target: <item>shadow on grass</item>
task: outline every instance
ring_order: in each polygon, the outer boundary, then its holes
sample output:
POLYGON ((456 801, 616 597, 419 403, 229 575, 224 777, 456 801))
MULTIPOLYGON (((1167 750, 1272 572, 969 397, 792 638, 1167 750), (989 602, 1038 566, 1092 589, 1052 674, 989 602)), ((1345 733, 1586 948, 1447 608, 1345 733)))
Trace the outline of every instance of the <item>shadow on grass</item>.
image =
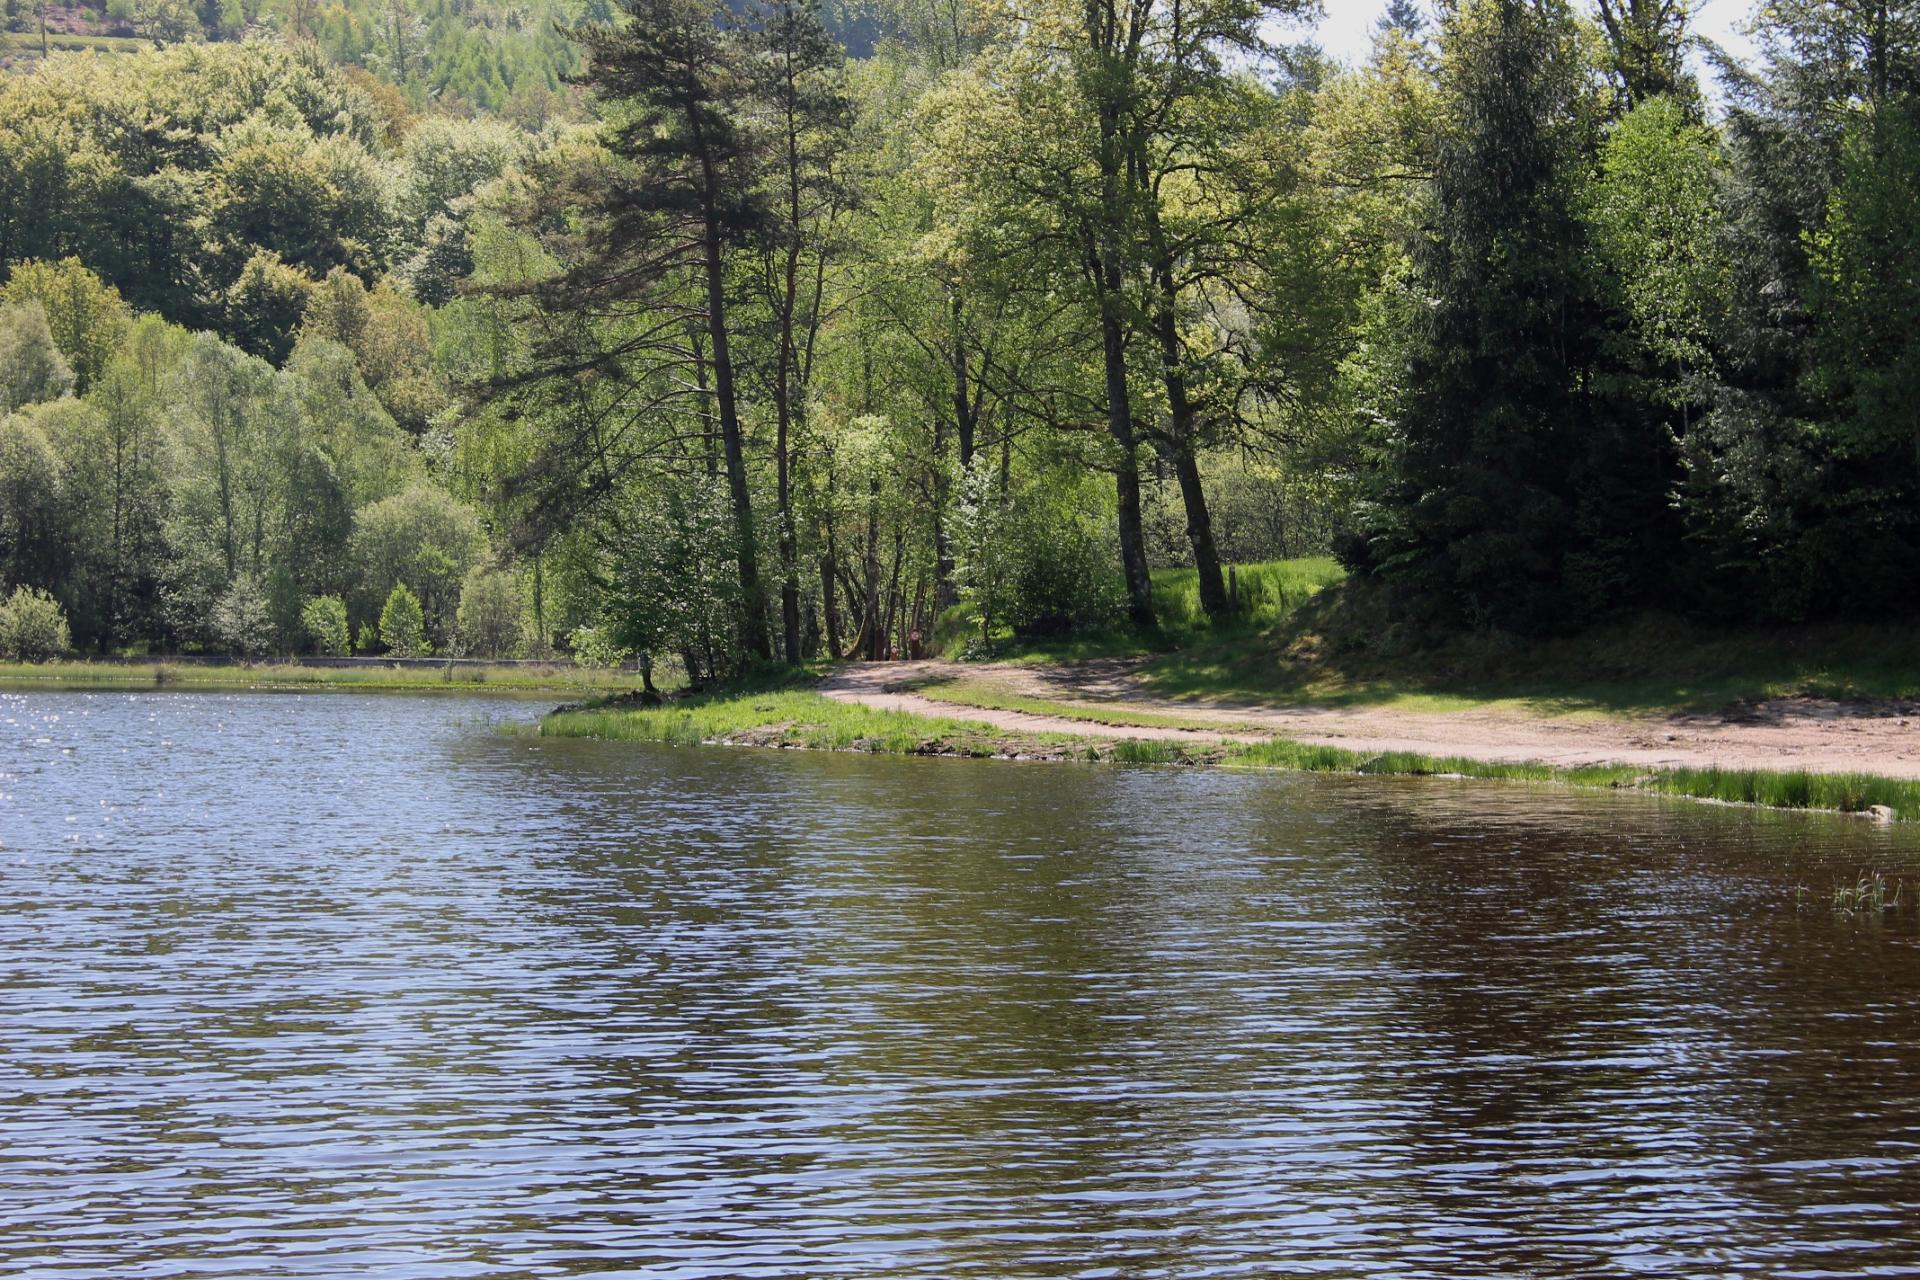
POLYGON ((1527 640, 1495 633, 1410 636, 1360 584, 1347 584, 1318 595, 1282 622, 1257 635, 1206 641, 1152 659, 1137 672, 1146 692, 1162 697, 1331 706, 1398 705, 1409 709, 1456 710, 1506 700, 1544 713, 1734 713, 1762 717, 1741 705, 1795 698, 1858 702, 1898 702, 1920 699, 1920 630, 1888 624, 1827 624, 1735 630, 1708 628, 1670 617, 1647 615, 1567 637, 1527 640))

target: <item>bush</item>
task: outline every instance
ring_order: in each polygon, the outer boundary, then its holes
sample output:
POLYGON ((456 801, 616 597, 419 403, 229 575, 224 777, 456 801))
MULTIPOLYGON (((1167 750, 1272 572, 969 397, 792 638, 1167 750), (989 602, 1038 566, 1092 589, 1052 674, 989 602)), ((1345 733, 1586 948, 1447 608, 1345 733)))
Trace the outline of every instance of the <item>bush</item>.
POLYGON ((45 591, 22 586, 17 588, 0 606, 0 655, 15 660, 33 662, 44 661, 67 652, 71 645, 71 636, 65 612, 57 600, 45 591))
POLYGON ((391 655, 398 657, 413 657, 426 656, 432 652, 425 635, 424 616, 420 601, 404 583, 395 584, 382 609, 379 624, 380 636, 391 655))
POLYGON ((1117 563, 1104 534, 1067 512, 1040 512, 1030 517, 1014 549, 1014 561, 1001 615, 1017 636, 1049 636, 1114 622, 1123 614, 1126 603, 1125 587, 1117 563))
POLYGON ((235 579, 214 604, 211 620, 215 635, 232 652, 248 659, 267 652, 272 646, 276 630, 264 584, 255 576, 243 574, 235 579))
POLYGON ((465 654, 493 659, 514 657, 520 652, 524 636, 522 603, 517 585, 509 574, 477 567, 468 573, 463 583, 457 614, 456 627, 460 644, 465 654))
POLYGON ((308 599, 301 609, 301 624, 316 653, 329 656, 345 655, 349 649, 350 635, 347 611, 344 603, 338 596, 321 596, 308 599))
POLYGON ((574 630, 569 637, 569 645, 575 660, 580 666, 610 669, 619 667, 625 660, 633 655, 633 650, 614 644, 607 628, 583 626, 574 630))
POLYGON ((372 621, 361 623, 355 645, 355 653, 359 655, 370 655, 378 653, 382 647, 377 628, 372 621))

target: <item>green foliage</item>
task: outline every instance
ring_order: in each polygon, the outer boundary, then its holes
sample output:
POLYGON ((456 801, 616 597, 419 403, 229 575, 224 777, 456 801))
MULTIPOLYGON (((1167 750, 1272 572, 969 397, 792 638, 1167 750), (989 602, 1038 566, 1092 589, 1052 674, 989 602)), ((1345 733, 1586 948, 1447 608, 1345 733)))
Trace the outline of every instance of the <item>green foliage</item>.
POLYGON ((0 654, 17 661, 40 662, 63 655, 71 648, 71 640, 67 618, 60 604, 50 593, 37 588, 21 586, 0 602, 0 654))
POLYGON ((1711 344, 1731 281, 1724 253, 1725 161, 1713 132, 1693 120, 1683 104, 1670 97, 1655 97, 1641 104, 1614 127, 1601 151, 1599 176, 1588 190, 1587 217, 1593 232, 1595 248, 1612 275, 1650 353, 1682 371, 1702 372, 1711 360, 1711 344))
POLYGON ((347 607, 339 596, 320 596, 308 599, 302 606, 301 623, 309 644, 317 654, 329 656, 344 656, 350 652, 350 636, 347 607))
POLYGON ((458 605, 456 629, 462 655, 494 659, 517 657, 521 651, 525 636, 523 608, 518 585, 510 574, 477 566, 467 574, 463 583, 458 605))
POLYGON ((53 400, 67 394, 74 385, 74 373, 55 343, 43 308, 36 300, 0 307, 0 410, 10 411, 29 404, 53 400))
POLYGON ((0 419, 0 583, 58 587, 64 578, 70 544, 69 496, 58 458, 44 432, 26 414, 0 419))
POLYGON ((294 334, 307 308, 314 282, 282 261, 272 250, 260 249, 249 258, 224 296, 222 331, 243 349, 277 363, 284 361, 293 344, 294 334))
POLYGON ((1569 629, 1648 591, 1664 532, 1665 442, 1620 395, 1608 315, 1579 215, 1583 158, 1592 141, 1593 105, 1586 93, 1575 22, 1564 4, 1481 0, 1461 6, 1447 21, 1442 82, 1446 116, 1435 178, 1434 232, 1418 260, 1420 286, 1433 297, 1405 374, 1409 384, 1365 545, 1348 549, 1349 560, 1412 586, 1442 619, 1525 630, 1569 629))
POLYGON ((259 352, 277 349, 290 325, 292 279, 273 265, 315 278, 338 264, 369 273, 383 266, 392 243, 393 217, 384 198, 387 184, 374 150, 382 119, 373 101, 315 52, 260 39, 238 44, 178 44, 123 57, 57 55, 0 81, 0 262, 77 260, 135 307, 193 326, 215 326, 259 352))
POLYGON ((602 545, 604 592, 601 623, 606 641, 626 653, 692 654, 699 670, 711 673, 732 671, 745 660, 735 627, 740 595, 734 525, 725 490, 718 484, 695 484, 630 493, 618 509, 617 525, 625 534, 610 555, 602 545))
POLYGON ((1033 502, 1019 516, 1019 532, 1002 615, 1017 637, 1057 636, 1079 629, 1100 627, 1116 621, 1126 609, 1126 590, 1109 543, 1086 509, 1055 502, 1033 502))
POLYGON ((381 609, 379 621, 379 637, 387 651, 394 656, 403 658, 427 656, 433 651, 426 635, 421 601, 402 582, 394 586, 381 609))
MULTIPOLYGON (((358 568, 357 608, 368 614, 383 608, 400 586, 421 611, 426 637, 436 648, 454 648, 456 615, 463 581, 485 552, 487 538, 474 511, 439 489, 421 484, 367 507, 356 515, 351 541, 351 555, 358 568)), ((393 644, 383 621, 381 635, 390 648, 393 644)))
POLYGON ((1850 131, 1823 229, 1811 238, 1816 336, 1812 382, 1838 412, 1821 439, 1832 465, 1825 501, 1843 515, 1851 535, 1844 572, 1858 593, 1905 590, 1920 570, 1920 416, 1920 338, 1913 325, 1920 303, 1920 107, 1905 101, 1884 104, 1850 131))
POLYGON ((73 372, 75 392, 85 393, 104 371, 131 324, 132 315, 118 293, 71 256, 57 263, 28 262, 15 265, 0 295, 0 304, 17 306, 36 302, 43 311, 51 339, 73 372))
POLYGON ((272 648, 277 629, 270 606, 268 591, 264 582, 253 574, 243 574, 236 577, 214 603, 211 620, 213 634, 229 652, 247 658, 263 655, 272 648))
POLYGON ((1014 555, 1006 496, 999 492, 991 460, 982 454, 963 474, 954 545, 956 582, 978 619, 980 645, 990 651, 996 622, 1001 621, 1011 592, 1012 563, 1014 555))
POLYGON ((610 629, 604 626, 582 626, 574 630, 568 638, 569 647, 575 661, 582 666, 595 669, 609 670, 618 668, 633 656, 633 650, 616 643, 611 637, 610 629))

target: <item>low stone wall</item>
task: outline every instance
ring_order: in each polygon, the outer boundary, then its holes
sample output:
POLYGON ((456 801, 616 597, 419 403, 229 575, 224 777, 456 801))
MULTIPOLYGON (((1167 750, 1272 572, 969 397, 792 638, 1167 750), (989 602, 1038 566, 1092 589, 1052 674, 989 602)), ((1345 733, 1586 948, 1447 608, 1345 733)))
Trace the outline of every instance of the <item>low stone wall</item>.
MULTIPOLYGON (((361 667, 436 670, 486 668, 504 668, 534 672, 558 672, 579 670, 578 664, 562 659, 492 659, 428 657, 405 658, 385 656, 352 657, 299 655, 286 657, 269 656, 254 660, 253 665, 275 665, 320 668, 346 668, 361 667)), ((223 667, 248 665, 244 659, 223 655, 148 655, 131 657, 117 656, 79 656, 80 661, 130 666, 169 665, 223 667)), ((638 663, 627 661, 618 670, 638 673, 638 663)))

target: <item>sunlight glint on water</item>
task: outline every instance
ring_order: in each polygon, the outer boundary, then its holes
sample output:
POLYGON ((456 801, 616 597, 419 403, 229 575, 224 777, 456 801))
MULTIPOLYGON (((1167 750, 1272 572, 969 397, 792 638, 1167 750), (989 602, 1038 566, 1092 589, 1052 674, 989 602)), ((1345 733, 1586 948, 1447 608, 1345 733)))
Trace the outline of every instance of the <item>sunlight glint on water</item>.
POLYGON ((1913 837, 1852 822, 1520 787, 650 748, 501 736, 493 723, 537 716, 541 703, 415 696, 0 695, 0 1274, 28 1277, 1060 1276, 1920 1274, 1920 954, 1912 921, 1836 917, 1821 901, 1841 875, 1920 862, 1913 837))

